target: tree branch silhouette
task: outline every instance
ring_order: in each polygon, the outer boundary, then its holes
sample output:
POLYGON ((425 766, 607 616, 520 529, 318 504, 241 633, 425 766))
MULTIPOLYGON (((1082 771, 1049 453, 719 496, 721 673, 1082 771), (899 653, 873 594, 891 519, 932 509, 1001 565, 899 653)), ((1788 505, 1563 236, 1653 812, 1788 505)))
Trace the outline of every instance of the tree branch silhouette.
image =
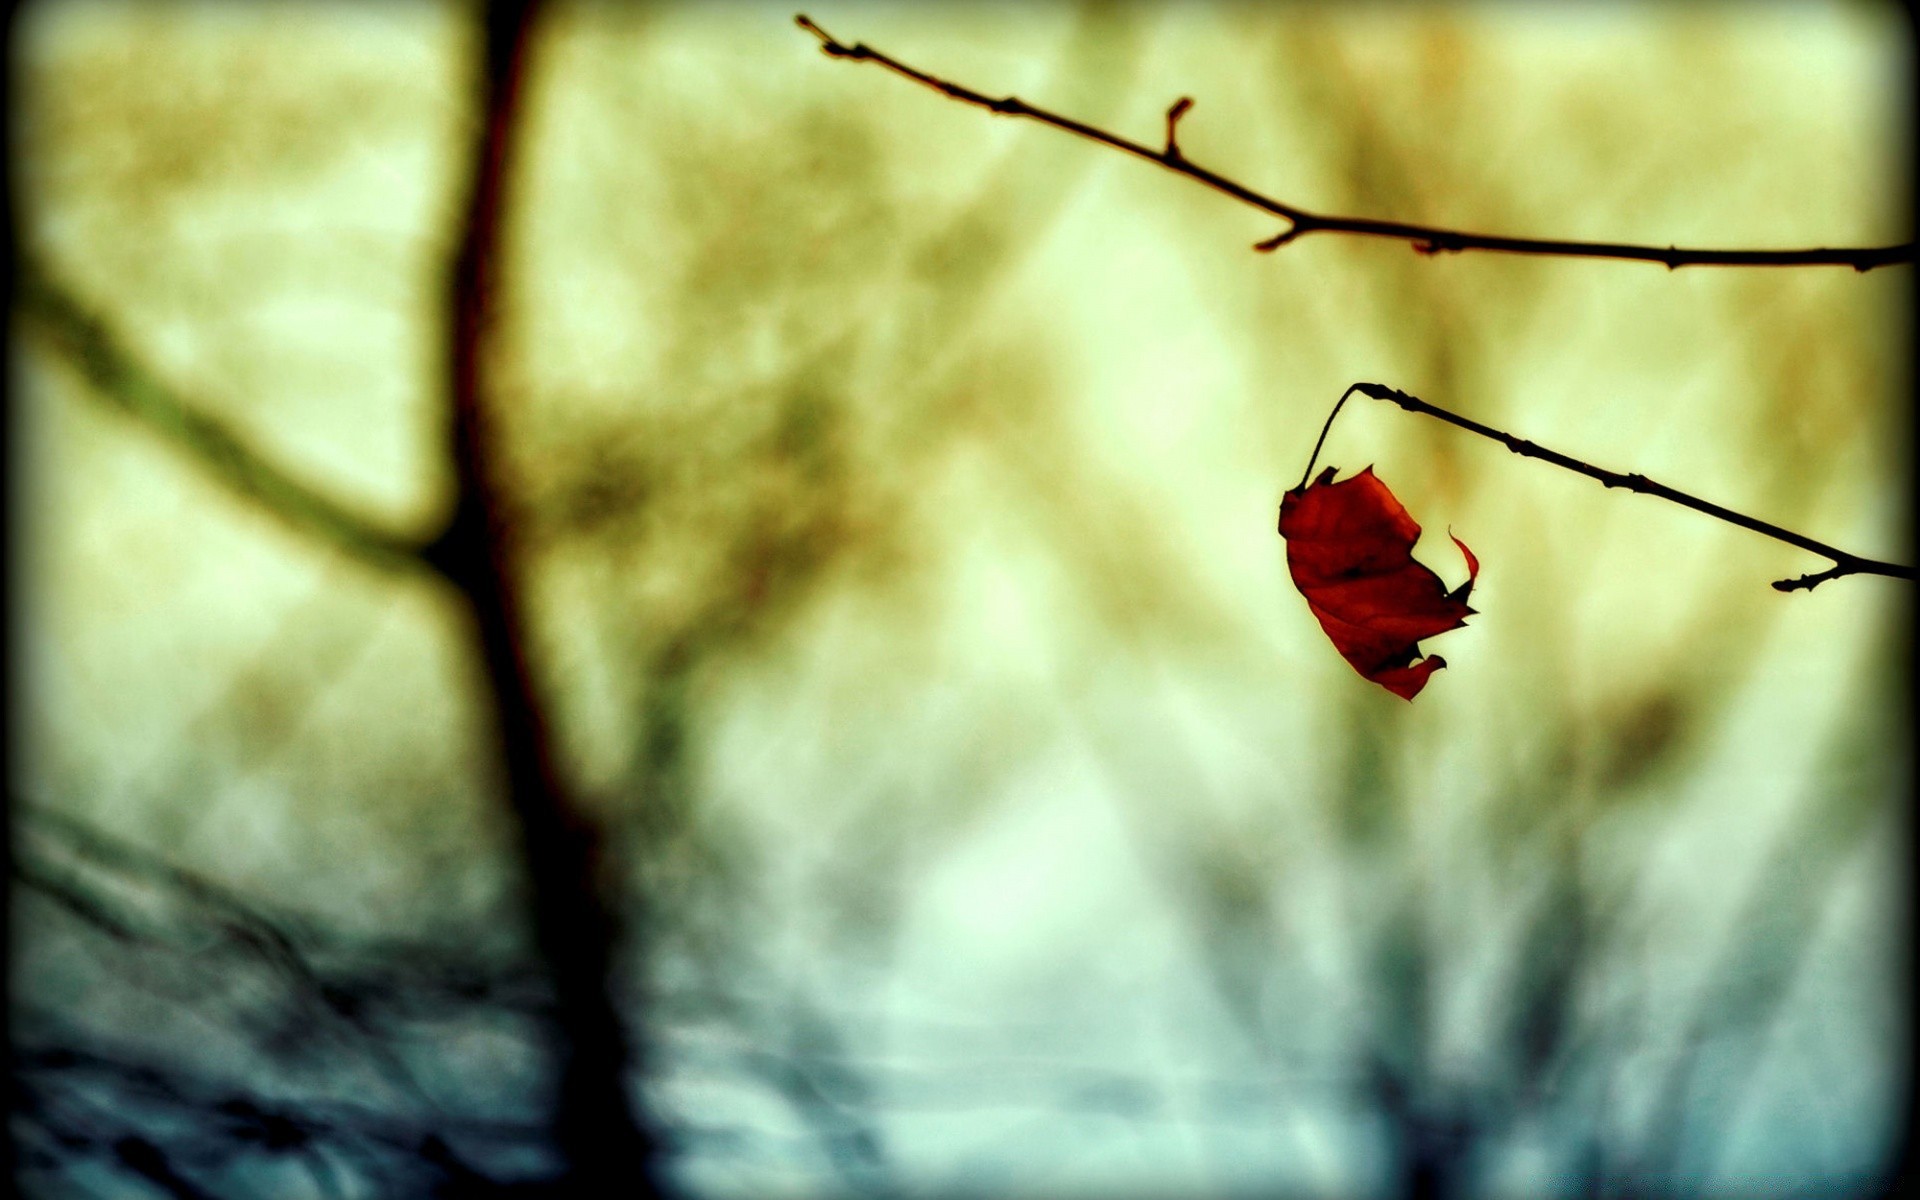
POLYGON ((421 569, 423 543, 383 527, 299 480, 269 460, 226 425, 168 383, 131 348, 123 334, 25 252, 14 259, 16 308, 83 374, 93 395, 137 420, 189 458, 222 488, 274 516, 298 533, 314 537, 366 564, 386 571, 421 569))
POLYGON ((481 71, 475 82, 481 113, 459 243, 449 272, 446 362, 451 422, 450 445, 458 489, 453 519, 428 556, 463 595, 485 669, 487 699, 504 761, 506 797, 518 824, 533 913, 534 938, 553 980, 558 1021, 559 1091, 554 1130, 574 1186, 617 1186, 631 1196, 655 1196, 658 1143, 637 1119, 625 1082, 636 1062, 635 1047, 625 1032, 613 992, 619 927, 603 875, 599 832, 565 787, 528 655, 528 619, 517 575, 518 539, 503 494, 484 361, 496 320, 502 279, 501 239, 536 6, 535 0, 502 0, 485 9, 481 71))
MULTIPOLYGON (((229 1072, 207 1073, 130 1045, 81 1038, 80 1044, 47 1045, 31 1036, 14 1046, 15 1100, 13 1115, 19 1132, 48 1134, 66 1154, 108 1159, 124 1170, 157 1183, 156 1174, 175 1175, 174 1160, 223 1174, 242 1161, 259 1165, 296 1156, 313 1176, 330 1176, 336 1186, 321 1186, 320 1194, 342 1195, 359 1190, 338 1187, 337 1169, 383 1185, 373 1194, 444 1195, 429 1189, 438 1177, 459 1176, 491 1184, 453 1151, 448 1139, 476 1147, 525 1149, 539 1146, 543 1131, 537 1124, 388 1110, 353 1099, 261 1093, 229 1072), (420 1178, 418 1186, 395 1191, 395 1171, 420 1178), (137 1158, 127 1159, 120 1149, 134 1142, 145 1144, 137 1158)), ((514 1195, 496 1185, 464 1195, 514 1195)))
POLYGON ((1915 243, 1870 248, 1752 249, 1709 249, 1495 235, 1396 221, 1318 213, 1273 198, 1197 164, 1185 156, 1177 142, 1177 124, 1195 105, 1190 97, 1181 97, 1167 110, 1165 145, 1159 150, 1010 96, 997 99, 929 74, 862 43, 842 44, 804 14, 795 15, 796 24, 820 40, 823 52, 831 57, 875 63, 895 74, 957 100, 1002 116, 1025 117, 1153 163, 1289 223, 1284 232, 1255 244, 1254 249, 1268 253, 1311 234, 1322 233, 1401 240, 1423 255, 1470 251, 1660 263, 1670 269, 1686 266, 1848 266, 1859 272, 1915 259, 1915 243))
POLYGON ((1771 586, 1780 591, 1809 590, 1828 580, 1850 575, 1875 575, 1911 581, 1915 575, 1913 567, 1866 558, 1678 490, 1636 473, 1619 473, 1593 465, 1465 417, 1381 384, 1362 382, 1351 385, 1338 399, 1316 442, 1296 492, 1305 488, 1332 425, 1348 398, 1355 393, 1392 403, 1407 411, 1430 416, 1500 443, 1515 454, 1544 461, 1592 478, 1611 488, 1616 487, 1666 500, 1828 558, 1835 565, 1818 573, 1775 581, 1771 586))
POLYGON ((512 133, 517 123, 533 1, 513 0, 485 7, 483 64, 478 84, 482 112, 462 228, 448 278, 449 322, 446 363, 457 492, 451 518, 437 536, 419 540, 393 533, 292 477, 149 367, 108 322, 24 254, 15 258, 17 307, 78 367, 99 396, 165 438, 221 486, 301 532, 382 570, 435 570, 458 592, 475 632, 485 676, 484 693, 502 748, 509 804, 520 826, 536 942, 553 982, 561 1080, 554 1134, 577 1179, 631 1180, 635 1195, 657 1194, 653 1163, 659 1147, 635 1116, 624 1083, 636 1060, 610 991, 618 933, 611 903, 600 893, 599 838, 561 783, 547 722, 526 656, 526 619, 514 572, 514 534, 496 485, 481 362, 494 316, 499 277, 498 249, 512 133))

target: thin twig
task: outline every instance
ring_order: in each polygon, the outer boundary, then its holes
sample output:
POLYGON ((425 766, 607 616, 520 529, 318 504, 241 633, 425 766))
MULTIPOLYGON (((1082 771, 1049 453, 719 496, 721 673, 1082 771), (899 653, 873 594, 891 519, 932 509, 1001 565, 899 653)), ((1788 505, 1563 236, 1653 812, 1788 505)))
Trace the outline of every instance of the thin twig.
POLYGON ((362 562, 384 570, 419 570, 427 565, 421 555, 424 543, 387 529, 286 473, 197 403, 164 381, 128 344, 127 339, 77 295, 46 272, 31 256, 20 252, 14 261, 17 309, 85 376, 93 395, 139 421, 186 455, 218 484, 301 533, 314 536, 362 562))
POLYGON ((1320 214, 1275 199, 1192 162, 1178 149, 1176 124, 1194 105, 1184 96, 1167 110, 1167 143, 1161 151, 1010 96, 997 99, 922 71, 862 43, 842 44, 804 14, 795 16, 796 23, 821 41, 823 52, 832 57, 872 63, 951 98, 1004 116, 1025 117, 1124 152, 1192 179, 1288 223, 1286 230, 1253 246, 1268 253, 1312 233, 1327 233, 1401 240, 1426 255, 1472 251, 1652 262, 1672 269, 1684 266, 1848 266, 1860 272, 1915 259, 1915 243, 1865 248, 1817 248, 1797 250, 1702 249, 1482 234, 1397 221, 1320 214))
POLYGON ((1826 570, 1792 579, 1775 581, 1771 586, 1780 591, 1809 590, 1830 579, 1859 574, 1914 580, 1914 568, 1855 555, 1786 529, 1671 488, 1638 473, 1620 473, 1601 468, 1438 407, 1400 391, 1379 384, 1362 382, 1351 385, 1335 404, 1314 447, 1308 466, 1296 491, 1304 489, 1333 422, 1349 396, 1355 393, 1390 402, 1409 412, 1431 416, 1500 443, 1516 454, 1545 461, 1594 479, 1607 486, 1658 497, 1828 558, 1835 564, 1826 570))

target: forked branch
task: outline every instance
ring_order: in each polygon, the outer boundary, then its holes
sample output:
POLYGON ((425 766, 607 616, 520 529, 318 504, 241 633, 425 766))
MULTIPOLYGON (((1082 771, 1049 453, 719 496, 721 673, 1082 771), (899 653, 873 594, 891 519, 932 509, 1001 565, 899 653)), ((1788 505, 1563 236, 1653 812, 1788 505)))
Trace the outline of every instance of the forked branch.
POLYGON ((1774 582, 1771 586, 1780 591, 1809 590, 1831 579, 1849 575, 1876 575, 1913 581, 1915 568, 1859 556, 1667 486, 1638 473, 1620 473, 1601 468, 1441 408, 1403 392, 1375 383, 1362 382, 1351 385, 1336 403, 1321 432, 1297 490, 1305 488, 1331 426, 1347 399, 1355 393, 1390 402, 1409 412, 1431 416, 1497 442, 1516 454, 1545 461, 1597 480, 1609 488, 1617 487, 1646 495, 1655 496, 1831 559, 1833 566, 1820 572, 1774 582))
POLYGON ((1395 221, 1321 214, 1270 197, 1188 160, 1177 144, 1177 122, 1193 108, 1192 98, 1182 97, 1167 110, 1165 147, 1156 149, 1010 96, 996 99, 962 85, 942 80, 862 43, 842 44, 805 15, 796 15, 796 24, 820 40, 824 52, 831 57, 875 63, 902 77, 952 98, 999 115, 1028 118, 1159 165, 1288 223, 1287 228, 1253 247, 1267 253, 1310 234, 1323 233, 1401 240, 1426 255, 1470 251, 1650 262, 1672 269, 1684 266, 1848 266, 1859 272, 1914 260, 1914 242, 1869 248, 1756 249, 1708 249, 1494 235, 1395 221))

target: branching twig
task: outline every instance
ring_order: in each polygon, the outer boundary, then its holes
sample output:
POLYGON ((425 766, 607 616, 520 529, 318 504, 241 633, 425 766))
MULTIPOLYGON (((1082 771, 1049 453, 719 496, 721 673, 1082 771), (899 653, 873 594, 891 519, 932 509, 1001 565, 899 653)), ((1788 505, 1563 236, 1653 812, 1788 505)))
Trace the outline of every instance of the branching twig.
POLYGON ((1178 120, 1193 107, 1192 99, 1183 97, 1167 110, 1167 144, 1160 151, 1010 96, 997 99, 919 70, 862 43, 843 45, 805 15, 796 15, 796 24, 819 39, 824 52, 832 57, 871 62, 951 98, 1005 116, 1026 117, 1157 164, 1289 223, 1284 232, 1256 244, 1254 249, 1268 253, 1309 234, 1326 233, 1402 240, 1424 255, 1472 251, 1652 262, 1672 269, 1684 266, 1791 266, 1844 265, 1861 272, 1915 259, 1915 243, 1869 248, 1819 248, 1795 250, 1700 249, 1481 234, 1403 222, 1320 214, 1272 198, 1192 162, 1180 151, 1175 138, 1178 120))
POLYGON ((1351 385, 1336 403, 1315 444, 1305 473, 1295 491, 1305 488, 1333 422, 1349 397, 1355 392, 1392 403, 1410 412, 1428 415, 1500 443, 1516 454, 1542 460, 1600 481, 1605 485, 1661 498, 1830 559, 1835 564, 1826 570, 1792 579, 1775 581, 1772 585, 1778 591, 1809 590, 1830 579, 1863 573, 1913 581, 1913 567, 1865 558, 1663 485, 1638 473, 1620 473, 1601 468, 1461 416, 1384 385, 1362 382, 1351 385))
POLYGON ((423 568, 422 543, 388 530, 285 473, 214 416, 162 380, 127 344, 123 336, 23 253, 15 261, 17 308, 80 370, 98 397, 143 423, 189 457, 217 483, 304 534, 317 537, 365 563, 387 570, 423 568))

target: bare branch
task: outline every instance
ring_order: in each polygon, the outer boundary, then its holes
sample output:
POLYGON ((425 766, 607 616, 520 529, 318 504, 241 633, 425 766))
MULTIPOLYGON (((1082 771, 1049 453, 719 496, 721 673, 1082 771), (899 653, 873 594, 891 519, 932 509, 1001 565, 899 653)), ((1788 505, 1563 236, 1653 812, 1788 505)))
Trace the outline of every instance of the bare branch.
POLYGON ((386 571, 425 569, 422 542, 387 529, 288 474, 198 404, 162 380, 103 317, 23 253, 15 259, 17 307, 80 372, 98 398, 139 421, 186 456, 211 479, 241 499, 271 514, 296 532, 328 544, 362 562, 386 571))
POLYGON ((1440 408, 1418 398, 1380 384, 1362 382, 1351 385, 1337 401, 1322 430, 1297 491, 1305 487, 1332 424, 1348 397, 1355 393, 1393 403, 1407 411, 1430 416, 1500 443, 1516 454, 1541 460, 1593 478, 1610 488, 1616 487, 1666 500, 1828 558, 1836 565, 1828 570, 1794 579, 1773 582, 1772 587, 1783 592, 1812 588, 1829 579, 1860 573, 1913 581, 1914 567, 1865 558, 1666 486, 1637 473, 1624 474, 1601 468, 1440 408))
MULTIPOLYGON (((1741 1126, 1740 1109, 1752 1099, 1751 1077, 1765 1064, 1768 1026, 1779 1023, 1797 979, 1807 970, 1815 952, 1827 906, 1851 857, 1869 842, 1874 823, 1895 820, 1881 792, 1869 789, 1849 794, 1830 794, 1822 788, 1807 789, 1790 823, 1773 838, 1764 860, 1753 874, 1720 947, 1693 998, 1680 1041, 1683 1052, 1657 1088, 1646 1124, 1646 1142, 1633 1157, 1634 1174, 1649 1181, 1673 1180, 1695 1130, 1687 1113, 1706 1068, 1702 1061, 1710 1033, 1746 1031, 1757 1039, 1743 1054, 1729 1055, 1714 1073, 1713 1085, 1726 1099, 1712 1152, 1722 1153, 1741 1126)), ((1824 757, 1830 763, 1854 763, 1871 758, 1856 728, 1842 724, 1842 736, 1824 757)), ((1873 737, 1892 732, 1882 726, 1873 737)))
POLYGON ((805 15, 796 15, 796 23, 821 41, 823 52, 832 57, 872 63, 951 98, 1005 116, 1024 117, 1117 149, 1192 179, 1288 223, 1286 230, 1253 246, 1268 253, 1309 234, 1326 233, 1402 240, 1424 255, 1470 251, 1653 262, 1672 269, 1684 266, 1848 266, 1860 272, 1915 259, 1915 243, 1869 248, 1818 248, 1797 250, 1701 249, 1482 234, 1403 222, 1320 214, 1277 200, 1189 161, 1175 144, 1175 125, 1193 103, 1184 97, 1168 110, 1167 144, 1161 151, 1011 97, 996 99, 922 71, 860 43, 849 46, 838 41, 805 15))

